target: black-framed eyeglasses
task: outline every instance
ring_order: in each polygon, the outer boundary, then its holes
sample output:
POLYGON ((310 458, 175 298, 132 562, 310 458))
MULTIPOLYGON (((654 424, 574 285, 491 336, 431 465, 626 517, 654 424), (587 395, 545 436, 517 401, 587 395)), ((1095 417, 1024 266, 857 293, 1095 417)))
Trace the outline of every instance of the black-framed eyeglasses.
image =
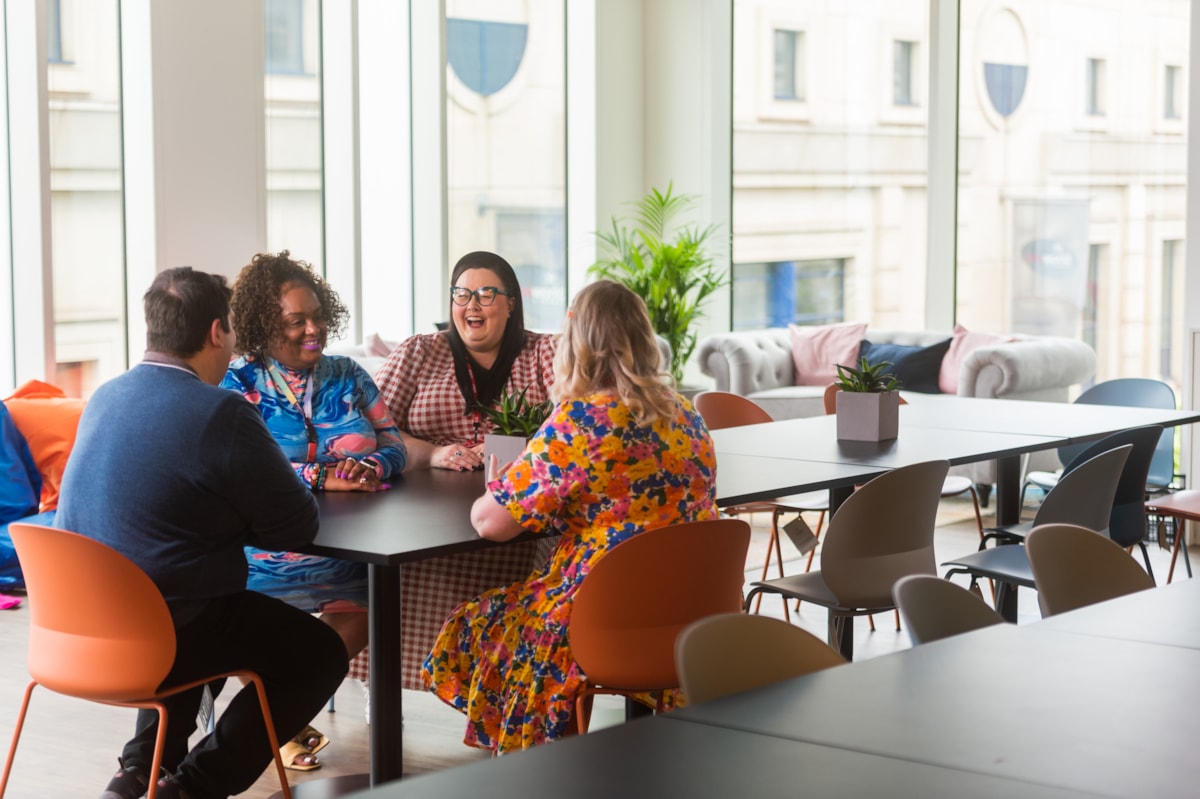
POLYGON ((491 306, 498 295, 511 296, 508 292, 493 286, 484 286, 475 290, 454 286, 450 286, 450 294, 452 302, 459 306, 465 306, 469 304, 473 295, 477 299, 480 306, 491 306))

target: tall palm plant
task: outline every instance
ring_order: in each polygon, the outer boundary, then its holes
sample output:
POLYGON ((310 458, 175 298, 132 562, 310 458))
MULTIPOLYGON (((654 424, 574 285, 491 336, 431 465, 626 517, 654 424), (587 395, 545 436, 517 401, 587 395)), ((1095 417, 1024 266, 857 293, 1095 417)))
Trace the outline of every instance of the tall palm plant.
POLYGON ((597 233, 603 257, 589 268, 589 274, 621 283, 644 299, 654 331, 663 336, 671 347, 670 373, 677 385, 682 382, 683 367, 695 348, 697 336, 691 329, 693 322, 702 315, 700 306, 707 297, 728 282, 727 277, 715 268, 707 246, 717 226, 676 225, 673 220, 696 205, 695 195, 673 195, 670 182, 665 193, 653 189, 635 204, 636 212, 630 217, 612 218, 612 231, 597 233))

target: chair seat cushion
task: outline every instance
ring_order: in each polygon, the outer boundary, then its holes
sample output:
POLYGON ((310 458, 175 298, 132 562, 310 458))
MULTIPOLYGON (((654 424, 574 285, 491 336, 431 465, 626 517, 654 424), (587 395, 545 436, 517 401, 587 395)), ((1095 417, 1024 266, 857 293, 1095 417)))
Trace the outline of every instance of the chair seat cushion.
POLYGON ((834 610, 858 612, 872 611, 879 612, 893 609, 894 603, 890 596, 880 598, 867 604, 859 606, 851 606, 843 605, 826 584, 820 570, 806 573, 791 575, 773 580, 753 582, 751 588, 762 588, 764 593, 777 593, 793 599, 797 599, 834 610))
POLYGON ((1034 578, 1029 563, 1025 547, 1021 545, 1005 545, 978 551, 942 564, 952 570, 960 570, 968 572, 974 576, 988 578, 1026 587, 1035 587, 1034 578))

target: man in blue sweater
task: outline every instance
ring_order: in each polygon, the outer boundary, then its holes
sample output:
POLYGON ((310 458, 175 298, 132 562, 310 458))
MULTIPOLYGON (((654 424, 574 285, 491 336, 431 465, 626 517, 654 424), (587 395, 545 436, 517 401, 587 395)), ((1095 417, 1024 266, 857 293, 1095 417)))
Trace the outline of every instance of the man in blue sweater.
MULTIPOLYGON (((62 484, 56 525, 102 541, 130 557, 154 580, 168 602, 177 631, 177 658, 164 686, 240 668, 255 670, 264 680, 279 740, 290 740, 319 710, 347 673, 347 654, 339 637, 327 624, 276 599, 246 590, 247 568, 243 545, 278 551, 311 543, 318 529, 318 507, 271 436, 257 411, 238 394, 220 388, 236 339, 230 321, 230 291, 224 278, 183 267, 160 273, 144 297, 148 347, 142 363, 100 387, 86 406, 62 484)), ((210 734, 188 749, 203 689, 196 689, 166 700, 170 719, 158 795, 163 799, 222 799, 250 788, 272 759, 253 686, 245 686, 234 697, 210 734)), ((157 713, 138 711, 135 736, 125 745, 119 769, 101 799, 136 799, 147 792, 155 740, 157 713)))

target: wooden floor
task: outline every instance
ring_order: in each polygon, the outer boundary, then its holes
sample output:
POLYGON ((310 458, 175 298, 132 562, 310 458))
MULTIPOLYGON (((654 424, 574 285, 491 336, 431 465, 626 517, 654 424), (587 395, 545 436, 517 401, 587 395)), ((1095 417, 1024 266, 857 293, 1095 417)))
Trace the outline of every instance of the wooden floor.
MULTIPOLYGON (((41 689, 35 692, 7 795, 11 799, 98 796, 117 765, 116 757, 132 729, 134 712, 67 699, 41 689)), ((404 692, 405 773, 420 773, 487 758, 488 754, 462 745, 463 716, 426 693, 404 692)), ((292 783, 366 771, 368 750, 362 687, 354 681, 345 681, 336 696, 336 713, 321 712, 313 722, 332 742, 320 755, 324 767, 311 773, 287 772, 292 783)), ((27 610, 0 611, 0 741, 7 743, 27 678, 24 661, 27 632, 27 610)), ((938 562, 973 550, 979 541, 969 502, 943 500, 936 543, 938 562)), ((876 616, 877 631, 869 632, 866 619, 858 620, 856 630, 856 659, 866 659, 909 647, 906 633, 896 631, 892 615, 876 616)), ((765 514, 752 520, 755 525, 748 562, 747 580, 758 579, 769 530, 765 514)), ((792 620, 823 637, 827 614, 820 608, 806 606, 792 620)), ((596 726, 621 722, 622 714, 620 702, 600 700, 596 710, 596 726)), ((241 796, 265 799, 279 790, 271 770, 241 796)), ((1169 553, 1150 544, 1156 579, 1165 583, 1169 553)), ((1021 624, 1039 618, 1034 594, 1021 591, 1021 624)), ((784 546, 787 572, 802 571, 804 561, 786 540, 784 546)), ((762 613, 782 617, 781 601, 774 597, 763 601, 762 613)), ((1177 577, 1185 578, 1181 564, 1177 577)))

